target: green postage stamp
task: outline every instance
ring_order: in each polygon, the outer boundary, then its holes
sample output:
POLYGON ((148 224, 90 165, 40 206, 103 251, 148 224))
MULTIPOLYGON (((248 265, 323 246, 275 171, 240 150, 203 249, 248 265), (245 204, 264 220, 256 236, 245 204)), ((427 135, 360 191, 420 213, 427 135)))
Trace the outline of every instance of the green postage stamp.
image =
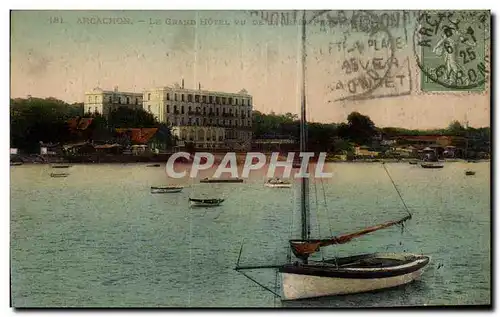
POLYGON ((475 11, 465 10, 463 11, 425 11, 419 14, 414 35, 414 47, 417 64, 420 70, 421 90, 425 92, 444 91, 485 91, 485 86, 488 81, 489 63, 489 31, 490 11, 475 11))

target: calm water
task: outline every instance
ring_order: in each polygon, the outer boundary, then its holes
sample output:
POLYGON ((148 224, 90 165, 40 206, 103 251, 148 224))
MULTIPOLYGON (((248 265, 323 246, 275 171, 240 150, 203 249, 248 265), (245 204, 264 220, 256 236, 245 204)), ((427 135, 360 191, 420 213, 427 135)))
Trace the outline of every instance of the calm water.
MULTIPOLYGON (((287 260, 287 239, 299 236, 298 185, 291 189, 263 188, 263 172, 254 172, 244 184, 204 184, 186 179, 168 180, 163 167, 149 168, 142 164, 118 165, 74 165, 68 178, 50 178, 51 167, 43 165, 11 166, 11 272, 13 306, 20 307, 279 307, 311 306, 330 307, 490 304, 490 163, 469 164, 477 172, 475 176, 464 176, 465 163, 448 163, 443 170, 424 169, 413 165, 397 163, 386 165, 414 216, 402 234, 400 226, 384 230, 360 238, 349 244, 327 248, 322 256, 344 256, 359 253, 382 251, 407 251, 429 255, 433 258, 421 281, 396 289, 374 293, 281 303, 271 294, 233 270, 242 244, 243 250, 240 265, 277 264, 287 260), (190 209, 187 200, 189 196, 223 196, 228 199, 221 207, 190 209), (176 182, 189 186, 177 194, 152 195, 148 187, 176 182)), ((333 178, 311 183, 312 228, 315 236, 344 233, 405 215, 402 204, 381 164, 340 163, 327 166, 334 174, 333 178)), ((271 288, 275 288, 275 272, 268 270, 248 273, 271 288)), ((210 176, 210 170, 200 176, 210 176)))

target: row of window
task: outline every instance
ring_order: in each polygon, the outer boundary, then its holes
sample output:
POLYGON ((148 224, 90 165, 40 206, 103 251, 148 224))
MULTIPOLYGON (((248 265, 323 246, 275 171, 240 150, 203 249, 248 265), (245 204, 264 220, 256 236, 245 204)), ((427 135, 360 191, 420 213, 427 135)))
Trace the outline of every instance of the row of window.
MULTIPOLYGON (((202 107, 196 107, 195 111, 194 112, 192 106, 188 106, 188 114, 210 115, 220 116, 219 108, 217 107, 216 106, 215 111, 214 113, 213 108, 202 107), (199 110, 202 109, 202 111, 199 110)), ((226 108, 222 108, 222 115, 228 115, 232 116, 233 114, 232 108, 230 108, 228 112, 226 112, 226 108)), ((178 115, 179 111, 177 105, 173 105, 173 113, 178 115)), ((180 114, 185 114, 185 108, 184 106, 180 106, 180 114)), ((251 117, 251 112, 249 109, 246 113, 247 117, 251 117)), ((170 105, 167 105, 166 110, 167 113, 170 113, 170 105)), ((234 115, 238 117, 238 109, 235 109, 234 115)), ((242 109, 241 114, 244 119, 245 117, 245 113, 242 109)), ((151 111, 151 105, 149 105, 147 110, 151 111)))
POLYGON ((211 119, 204 118, 201 121, 200 118, 194 118, 194 119, 190 117, 186 120, 184 120, 184 117, 179 118, 181 119, 175 118, 171 121, 167 118, 167 124, 180 125, 199 125, 197 126, 217 125, 234 126, 236 127, 241 126, 243 127, 251 125, 251 120, 246 120, 246 122, 243 120, 236 120, 228 119, 230 120, 220 119, 211 119))
MULTIPOLYGON (((127 97, 123 100, 125 100, 125 104, 131 104, 130 101, 130 97, 127 97)), ((121 104, 122 102, 122 97, 118 97, 117 99, 117 103, 121 104)), ((110 97, 109 95, 108 100, 109 103, 113 103, 113 99, 111 95, 110 97)), ((98 103, 98 96, 94 96, 94 103, 98 103)), ((135 100, 135 104, 138 105, 139 103, 139 98, 136 97, 135 100)), ((89 96, 88 98, 88 102, 91 103, 92 103, 92 96, 89 96)))
MULTIPOLYGON (((182 94, 172 93, 174 94, 166 93, 166 100, 183 101, 201 103, 217 104, 226 105, 244 105, 251 106, 251 99, 241 99, 230 97, 223 97, 206 95, 190 94, 182 94)), ((151 99, 151 93, 148 93, 147 100, 150 101, 151 99)))

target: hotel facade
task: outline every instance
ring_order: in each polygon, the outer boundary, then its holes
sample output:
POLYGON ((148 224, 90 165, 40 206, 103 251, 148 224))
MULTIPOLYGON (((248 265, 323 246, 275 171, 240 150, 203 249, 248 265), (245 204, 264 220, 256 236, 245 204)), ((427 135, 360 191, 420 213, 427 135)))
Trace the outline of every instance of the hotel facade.
POLYGON ((143 108, 154 115, 158 121, 165 123, 172 127, 172 132, 181 143, 193 142, 196 148, 215 149, 250 150, 252 135, 252 97, 244 89, 237 93, 217 92, 198 89, 185 89, 183 83, 182 86, 162 87, 145 90, 143 94, 143 108))
POLYGON ((113 91, 108 91, 97 88, 85 93, 84 106, 84 113, 99 113, 107 118, 112 111, 120 107, 126 107, 138 109, 138 108, 142 108, 143 97, 143 93, 120 92, 116 86, 113 91))

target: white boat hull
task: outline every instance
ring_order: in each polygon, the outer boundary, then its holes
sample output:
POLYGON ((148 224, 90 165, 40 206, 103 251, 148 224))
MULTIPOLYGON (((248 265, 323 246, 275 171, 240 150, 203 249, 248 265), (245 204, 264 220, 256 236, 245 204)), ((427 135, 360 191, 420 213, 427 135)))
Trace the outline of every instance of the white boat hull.
POLYGON ((194 207, 211 207, 218 206, 222 204, 222 202, 220 203, 204 203, 194 202, 190 202, 191 206, 194 207))
POLYGON ((291 188, 292 185, 290 184, 276 184, 266 183, 265 185, 266 187, 275 188, 291 188))
MULTIPOLYGON (((425 266, 421 268, 408 273, 389 277, 377 278, 350 278, 330 277, 309 275, 285 273, 280 273, 282 278, 282 286, 283 300, 293 300, 327 296, 353 294, 385 289, 407 284, 417 279, 421 276, 425 266)), ((371 268, 365 269, 356 267, 353 271, 375 272, 383 269, 371 268)), ((423 260, 417 260, 412 263, 404 265, 407 266, 418 265, 423 260)))
POLYGON ((177 188, 173 189, 151 189, 151 193, 161 194, 164 193, 177 193, 182 191, 182 188, 177 188))

